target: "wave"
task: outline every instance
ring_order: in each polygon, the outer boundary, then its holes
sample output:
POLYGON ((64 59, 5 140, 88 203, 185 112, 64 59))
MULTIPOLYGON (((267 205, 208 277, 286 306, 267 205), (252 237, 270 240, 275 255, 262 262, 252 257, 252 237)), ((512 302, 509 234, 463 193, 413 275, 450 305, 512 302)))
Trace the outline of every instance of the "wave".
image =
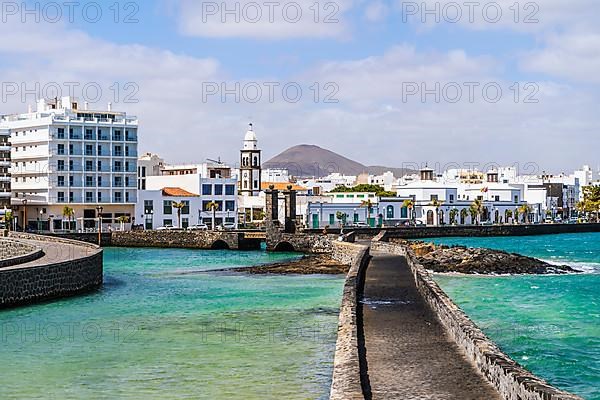
POLYGON ((549 259, 542 259, 541 260, 553 265, 567 265, 575 269, 587 274, 600 274, 600 263, 590 262, 577 262, 565 260, 549 259))

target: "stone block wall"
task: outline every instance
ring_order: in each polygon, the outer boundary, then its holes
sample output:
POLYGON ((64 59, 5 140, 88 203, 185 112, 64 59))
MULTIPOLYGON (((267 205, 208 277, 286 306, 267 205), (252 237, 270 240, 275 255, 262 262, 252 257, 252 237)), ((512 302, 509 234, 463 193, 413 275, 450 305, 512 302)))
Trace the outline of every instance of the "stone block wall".
POLYGON ((153 230, 151 231, 141 231, 113 232, 111 242, 112 246, 123 247, 145 247, 168 248, 212 249, 225 243, 229 249, 240 249, 240 241, 243 240, 243 233, 229 232, 199 231, 161 231, 153 230))
MULTIPOLYGON (((57 261, 53 258, 43 257, 33 262, 22 266, 18 265, 0 269, 0 308, 24 305, 46 300, 70 296, 94 290, 102 286, 103 280, 103 259, 102 251, 99 247, 83 243, 62 239, 26 234, 11 233, 11 238, 18 239, 23 238, 40 242, 51 242, 55 246, 68 245, 74 245, 86 248, 81 257, 73 258, 57 261)), ((63 253, 72 254, 68 250, 63 253)))
POLYGON ((368 378, 365 368, 361 364, 361 359, 364 360, 364 338, 362 332, 362 311, 360 300, 363 292, 365 273, 370 258, 368 246, 339 242, 333 242, 332 257, 341 262, 349 263, 351 267, 346 277, 340 309, 333 376, 330 394, 330 400, 364 400, 363 387, 368 385, 368 378))
POLYGON ((412 271, 418 290, 437 316, 448 333, 455 341, 475 366, 498 391, 504 400, 583 400, 579 397, 555 388, 523 368, 516 362, 501 351, 495 343, 491 341, 447 295, 439 286, 421 264, 419 264, 412 250, 402 245, 379 242, 373 242, 372 249, 401 255, 405 256, 412 271))

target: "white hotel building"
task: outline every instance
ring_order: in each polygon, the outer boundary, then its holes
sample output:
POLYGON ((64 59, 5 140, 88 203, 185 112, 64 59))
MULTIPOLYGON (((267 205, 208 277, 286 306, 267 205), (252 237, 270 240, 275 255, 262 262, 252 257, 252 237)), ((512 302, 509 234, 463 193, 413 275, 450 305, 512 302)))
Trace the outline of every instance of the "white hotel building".
POLYGON ((129 116, 123 112, 114 112, 110 104, 105 111, 89 110, 87 104, 80 104, 75 98, 63 97, 62 99, 37 101, 37 111, 2 117, 0 127, 9 128, 12 145, 12 205, 21 228, 26 219, 27 228, 55 231, 69 228, 68 218, 62 215, 66 205, 74 210, 74 224, 69 229, 96 228, 97 207, 102 207, 102 219, 105 230, 110 225, 119 226, 116 220, 122 216, 132 219, 137 198, 137 172, 138 122, 136 117, 129 116))

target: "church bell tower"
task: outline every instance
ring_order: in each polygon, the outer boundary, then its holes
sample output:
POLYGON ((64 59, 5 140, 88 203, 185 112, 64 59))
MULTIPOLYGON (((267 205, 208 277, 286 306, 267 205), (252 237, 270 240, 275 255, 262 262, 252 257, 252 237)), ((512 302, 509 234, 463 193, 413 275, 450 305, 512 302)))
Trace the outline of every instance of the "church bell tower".
POLYGON ((249 129, 245 136, 241 152, 240 165, 240 183, 239 194, 246 196, 258 196, 261 190, 261 150, 258 149, 258 144, 256 135, 253 129, 253 124, 249 123, 249 129))

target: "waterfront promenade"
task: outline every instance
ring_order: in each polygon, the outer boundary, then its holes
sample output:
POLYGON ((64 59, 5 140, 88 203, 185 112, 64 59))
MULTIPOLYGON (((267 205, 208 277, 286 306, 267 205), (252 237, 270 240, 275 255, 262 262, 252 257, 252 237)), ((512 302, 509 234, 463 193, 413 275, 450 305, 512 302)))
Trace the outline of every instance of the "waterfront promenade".
POLYGON ((454 399, 468 400, 483 399, 493 400, 502 398, 497 392, 466 358, 455 342, 448 336, 436 317, 418 292, 410 269, 404 257, 390 254, 375 252, 366 273, 364 294, 363 317, 366 358, 372 399, 433 399, 437 400, 454 399))

